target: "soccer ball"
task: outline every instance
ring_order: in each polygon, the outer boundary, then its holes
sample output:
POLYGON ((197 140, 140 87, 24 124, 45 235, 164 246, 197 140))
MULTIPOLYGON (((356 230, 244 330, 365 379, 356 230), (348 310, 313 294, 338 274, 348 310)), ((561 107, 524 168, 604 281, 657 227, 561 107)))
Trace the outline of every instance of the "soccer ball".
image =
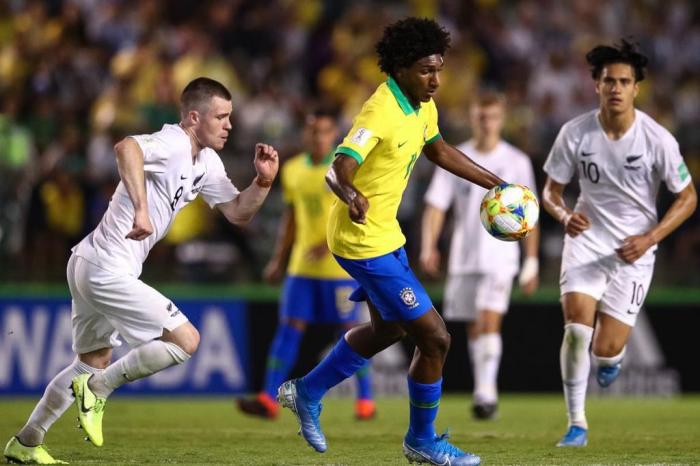
POLYGON ((488 233, 499 240, 508 241, 514 241, 524 238, 530 233, 537 223, 539 215, 539 203, 532 191, 523 185, 504 183, 493 188, 486 193, 482 201, 480 209, 480 216, 482 224, 488 233))

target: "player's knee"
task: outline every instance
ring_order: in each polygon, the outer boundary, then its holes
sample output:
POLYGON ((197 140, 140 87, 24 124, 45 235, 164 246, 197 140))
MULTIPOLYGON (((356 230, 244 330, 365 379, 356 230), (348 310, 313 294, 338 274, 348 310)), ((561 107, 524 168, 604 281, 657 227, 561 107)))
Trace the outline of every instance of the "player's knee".
POLYGON ((438 342, 439 348, 442 354, 445 355, 447 354, 451 345, 451 335, 446 329, 439 335, 438 342))
POLYGON ((449 350, 451 343, 451 336, 445 328, 441 330, 433 333, 423 339, 423 343, 418 345, 421 352, 425 354, 443 357, 446 355, 449 350))
POLYGON ((609 358, 616 356, 620 354, 624 348, 624 345, 621 345, 614 341, 594 341, 592 347, 592 351, 594 355, 598 357, 609 358))

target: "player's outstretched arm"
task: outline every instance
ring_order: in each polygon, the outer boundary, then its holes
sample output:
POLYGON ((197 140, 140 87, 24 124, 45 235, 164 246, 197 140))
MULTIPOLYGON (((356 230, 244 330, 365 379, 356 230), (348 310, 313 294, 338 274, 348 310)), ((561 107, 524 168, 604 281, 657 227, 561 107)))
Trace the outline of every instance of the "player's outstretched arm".
POLYGON ((326 181, 329 186, 338 197, 349 206, 349 215, 352 221, 357 223, 364 224, 367 222, 365 216, 370 204, 365 196, 353 185, 352 181, 359 165, 357 161, 353 158, 344 154, 337 154, 335 159, 325 177, 326 181))
POLYGON ((504 181, 494 174, 477 164, 467 156, 453 146, 447 143, 441 138, 430 144, 424 146, 423 152, 432 162, 446 170, 460 177, 478 185, 486 189, 490 189, 499 184, 505 183, 504 181))
POLYGON ((542 199, 545 210, 560 223, 564 224, 565 232, 571 236, 574 237, 590 227, 590 222, 587 216, 580 212, 575 212, 571 209, 567 207, 563 198, 563 192, 566 185, 557 182, 548 177, 545 184, 542 195, 542 199))
POLYGON ((429 275, 434 277, 439 275, 441 256, 437 244, 444 223, 445 213, 444 211, 430 204, 426 203, 422 219, 420 263, 422 269, 429 275))
POLYGON ((295 223, 294 210, 291 205, 287 205, 283 212, 278 229, 277 237, 272 256, 263 271, 263 277, 266 282, 271 283, 275 283, 279 281, 283 275, 286 262, 292 248, 295 237, 295 223))
POLYGON ((142 150, 137 142, 133 138, 127 137, 119 142, 114 146, 119 175, 128 193, 134 208, 134 221, 132 229, 126 236, 126 238, 139 241, 145 239, 153 233, 153 227, 150 220, 148 209, 145 180, 144 165, 144 155, 142 150))
POLYGON ((536 291, 539 285, 539 268, 538 253, 540 238, 540 229, 538 224, 530 233, 529 235, 522 240, 524 252, 524 258, 518 279, 519 285, 522 291, 526 296, 530 295, 536 291))
POLYGON ((676 198, 658 224, 648 232, 644 234, 631 236, 625 239, 621 247, 617 249, 618 256, 625 261, 629 263, 633 263, 643 255, 652 246, 660 242, 692 215, 696 208, 697 204, 697 193, 692 182, 685 188, 676 194, 676 198))
POLYGON ((255 148, 255 155, 254 164, 257 175, 251 184, 234 199, 228 202, 217 204, 217 207, 231 224, 244 225, 248 223, 258 211, 269 192, 279 167, 278 155, 276 150, 271 146, 266 144, 258 143, 255 148))

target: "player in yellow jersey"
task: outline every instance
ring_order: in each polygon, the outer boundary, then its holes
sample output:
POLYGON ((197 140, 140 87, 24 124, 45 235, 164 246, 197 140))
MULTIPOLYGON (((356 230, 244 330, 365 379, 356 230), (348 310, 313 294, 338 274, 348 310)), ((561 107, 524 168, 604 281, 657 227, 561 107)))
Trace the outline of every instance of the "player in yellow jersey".
MULTIPOLYGON (((283 275, 288 257, 289 261, 279 310, 280 320, 268 355, 263 390, 253 399, 238 399, 239 409, 245 413, 266 418, 276 418, 279 409, 276 397, 278 386, 284 381, 295 364, 302 337, 308 323, 324 323, 337 324, 344 332, 351 328, 358 320, 359 304, 347 298, 358 285, 340 266, 329 251, 326 240, 326 226, 331 205, 335 198, 324 179, 332 161, 338 136, 336 114, 325 109, 317 111, 306 119, 304 140, 309 150, 293 157, 283 165, 281 172, 283 195, 286 206, 281 221, 274 253, 264 272, 264 278, 269 282, 277 282, 283 275)), ((355 407, 356 418, 361 420, 372 419, 376 412, 372 397, 369 364, 357 372, 357 401, 355 407)))
POLYGON ((350 297, 354 300, 367 300, 372 322, 360 325, 347 332, 325 359, 303 378, 285 382, 278 390, 279 400, 296 414, 304 439, 319 452, 327 450, 327 443, 319 423, 322 397, 326 391, 365 365, 366 360, 409 334, 417 346, 408 373, 408 384, 410 400, 410 424, 403 443, 404 453, 409 460, 434 464, 473 465, 481 463, 479 456, 465 452, 449 443, 446 435, 436 435, 433 424, 440 401, 443 364, 450 345, 450 336, 442 319, 433 306, 428 295, 411 270, 403 247, 405 240, 396 217, 401 197, 417 158, 422 152, 434 163, 458 176, 488 189, 504 181, 484 169, 442 139, 439 132, 437 110, 432 99, 439 87, 444 55, 449 46, 449 33, 431 19, 407 18, 387 27, 376 48, 380 67, 389 77, 365 103, 351 130, 336 151, 336 156, 326 180, 338 197, 332 208, 327 233, 328 244, 336 259, 361 285, 350 297))

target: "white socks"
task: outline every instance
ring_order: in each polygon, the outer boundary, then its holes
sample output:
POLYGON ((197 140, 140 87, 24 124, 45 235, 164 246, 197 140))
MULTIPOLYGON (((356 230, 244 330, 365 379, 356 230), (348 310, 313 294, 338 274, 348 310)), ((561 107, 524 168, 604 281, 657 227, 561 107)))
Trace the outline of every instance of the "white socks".
POLYGON ((584 429, 588 428, 585 413, 585 399, 590 366, 589 348, 592 340, 593 328, 582 324, 573 323, 565 325, 564 335, 560 353, 560 360, 562 379, 570 426, 575 425, 584 429))
POLYGON ((106 398, 118 387, 128 382, 134 381, 153 374, 172 366, 187 361, 191 356, 176 344, 159 340, 153 340, 130 351, 124 356, 112 364, 100 374, 95 374, 88 382, 90 389, 99 397, 106 398))
POLYGON ((610 357, 601 357, 597 356, 592 352, 592 356, 597 366, 602 367, 607 367, 614 366, 622 361, 624 357, 626 351, 626 347, 623 347, 622 351, 617 355, 610 357))
POLYGON ((45 434, 55 421, 69 408, 73 401, 71 386, 72 379, 81 374, 88 373, 97 374, 103 370, 94 368, 80 361, 76 358, 72 364, 65 368, 53 378, 47 386, 42 397, 35 407, 26 424, 17 435, 20 442, 26 446, 36 446, 43 443, 45 434))
POLYGON ((35 446, 43 443, 45 434, 52 425, 70 406, 74 402, 71 387, 72 379, 80 374, 89 373, 93 374, 89 382, 90 387, 97 396, 106 398, 113 390, 127 382, 143 378, 173 365, 185 362, 190 358, 189 354, 173 343, 157 340, 153 340, 131 351, 104 370, 94 368, 80 361, 77 357, 72 364, 67 367, 54 377, 48 385, 41 399, 36 406, 25 426, 18 432, 17 437, 24 446, 35 446))
POLYGON ((500 333, 487 333, 477 337, 476 341, 469 344, 469 349, 472 363, 474 380, 474 401, 476 404, 493 403, 497 403, 497 379, 502 351, 502 339, 500 333))

